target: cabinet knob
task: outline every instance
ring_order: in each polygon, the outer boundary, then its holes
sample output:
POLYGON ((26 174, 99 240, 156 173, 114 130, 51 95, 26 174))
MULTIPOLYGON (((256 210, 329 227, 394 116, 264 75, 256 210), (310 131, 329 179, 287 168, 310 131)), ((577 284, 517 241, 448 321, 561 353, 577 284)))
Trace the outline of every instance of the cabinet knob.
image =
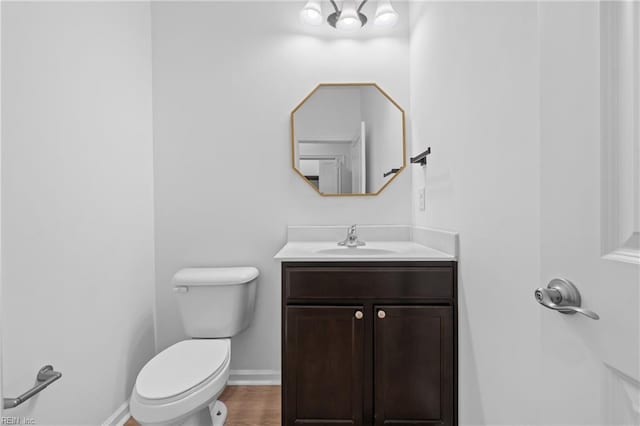
POLYGON ((383 319, 386 317, 386 314, 384 310, 379 310, 377 314, 378 318, 383 319))
POLYGON ((363 312, 358 310, 358 311, 355 312, 355 318, 359 320, 363 318, 363 312))

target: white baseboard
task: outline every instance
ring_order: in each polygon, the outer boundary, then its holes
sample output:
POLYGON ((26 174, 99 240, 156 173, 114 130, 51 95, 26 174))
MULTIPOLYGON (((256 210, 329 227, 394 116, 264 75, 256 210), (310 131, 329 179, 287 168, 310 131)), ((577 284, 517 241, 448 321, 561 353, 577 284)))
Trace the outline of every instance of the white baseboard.
POLYGON ((128 421, 131 416, 129 410, 129 406, 128 401, 126 401, 116 409, 112 415, 102 423, 102 426, 122 426, 128 421))
POLYGON ((228 385, 241 385, 248 386, 271 385, 281 385, 281 374, 279 370, 231 370, 228 382, 228 385))

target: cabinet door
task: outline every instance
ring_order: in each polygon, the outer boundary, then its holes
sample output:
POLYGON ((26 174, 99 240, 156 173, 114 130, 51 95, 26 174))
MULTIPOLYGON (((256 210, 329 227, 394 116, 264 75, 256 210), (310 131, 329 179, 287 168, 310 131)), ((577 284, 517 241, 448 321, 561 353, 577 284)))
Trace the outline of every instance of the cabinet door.
POLYGON ((308 426, 319 425, 361 425, 363 416, 363 369, 364 353, 363 347, 364 331, 364 310, 362 306, 287 306, 285 322, 285 347, 283 419, 285 425, 303 424, 308 426))
POLYGON ((374 396, 375 425, 401 424, 408 425, 440 424, 445 425, 453 425, 453 382, 454 378, 453 351, 453 313, 451 307, 435 306, 376 306, 374 310, 374 396))

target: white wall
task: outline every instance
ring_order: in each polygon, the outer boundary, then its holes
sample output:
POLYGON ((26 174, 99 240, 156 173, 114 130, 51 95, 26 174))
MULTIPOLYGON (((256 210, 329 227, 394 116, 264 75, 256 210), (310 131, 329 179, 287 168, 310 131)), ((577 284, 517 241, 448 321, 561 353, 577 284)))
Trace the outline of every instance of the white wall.
POLYGON ((360 131, 361 114, 360 97, 361 89, 357 87, 321 87, 312 94, 294 115, 296 139, 313 139, 317 140, 328 139, 353 139, 360 131))
POLYGON ((393 178, 392 174, 384 178, 384 174, 394 168, 400 168, 403 164, 403 154, 402 145, 403 141, 402 118, 402 112, 376 88, 368 87, 361 90, 361 102, 362 120, 366 122, 367 187, 368 192, 376 192, 388 181, 393 178))
POLYGON ((461 424, 511 425, 536 424, 539 408, 536 404, 540 347, 539 334, 540 307, 533 301, 532 290, 539 286, 540 246, 540 184, 538 27, 536 2, 499 3, 477 2, 431 2, 411 5, 412 27, 410 47, 411 61, 411 107, 412 155, 432 146, 426 168, 413 167, 413 191, 426 186, 427 211, 420 211, 415 196, 413 206, 414 224, 450 229, 460 232, 459 311, 459 403, 461 424))
POLYGON ((146 3, 2 3, 2 277, 3 371, 4 396, 15 396, 33 385, 38 368, 50 362, 64 377, 21 407, 4 413, 8 415, 33 417, 38 424, 100 424, 128 397, 137 372, 154 351, 153 318, 153 209, 151 103, 150 10, 146 3))
MULTIPOLYGON (((2 226, 0 226, 0 400, 1 402, 3 397, 2 386, 2 326, 3 322, 2 317, 2 303, 3 305, 2 293, 2 226)), ((0 102, 0 225, 2 222, 2 102, 0 102)), ((0 4, 0 70, 2 70, 2 8, 0 4)), ((0 99, 2 99, 2 78, 0 78, 0 99)), ((3 405, 0 405, 0 417, 3 416, 4 410, 3 405)))
MULTIPOLYGON (((3 388, 2 359, 2 331, 3 327, 2 308, 3 303, 2 288, 2 271, 3 269, 1 260, 2 258, 2 227, 0 226, 0 401, 3 397, 3 388)), ((2 139, 1 135, 2 131, 2 104, 0 101, 0 224, 2 223, 2 151, 1 146, 2 139)), ((1 53, 2 39, 1 22, 2 24, 2 8, 0 4, 0 71, 2 68, 2 57, 1 53)), ((0 99, 2 99, 2 80, 0 77, 0 99)), ((3 416, 4 408, 3 410, 3 405, 0 405, 0 416, 3 416)))
MULTIPOLYGON (((261 270, 255 319, 247 331, 232 340, 232 369, 280 369, 280 268, 272 257, 285 242, 287 224, 405 224, 411 221, 409 173, 403 173, 378 197, 321 197, 291 169, 289 113, 318 82, 376 81, 402 105, 408 108, 408 29, 405 21, 387 36, 370 37, 377 29, 368 25, 362 36, 345 37, 330 28, 306 30, 298 21, 301 2, 254 2, 166 3, 152 3, 156 235, 156 264, 158 327, 158 350, 186 337, 171 293, 171 277, 178 269, 188 266, 255 265, 261 270)), ((407 18, 406 5, 397 4, 401 17, 407 18)))

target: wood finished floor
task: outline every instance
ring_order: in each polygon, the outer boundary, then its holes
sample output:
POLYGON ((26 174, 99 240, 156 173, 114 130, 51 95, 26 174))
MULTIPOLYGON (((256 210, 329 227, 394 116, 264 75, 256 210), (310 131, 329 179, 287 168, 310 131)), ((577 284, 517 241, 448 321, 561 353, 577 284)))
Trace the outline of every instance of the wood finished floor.
MULTIPOLYGON (((227 386, 220 398, 228 407, 228 415, 225 426, 271 426, 280 425, 280 386, 227 386)), ((125 424, 125 426, 140 426, 132 417, 125 424)))

